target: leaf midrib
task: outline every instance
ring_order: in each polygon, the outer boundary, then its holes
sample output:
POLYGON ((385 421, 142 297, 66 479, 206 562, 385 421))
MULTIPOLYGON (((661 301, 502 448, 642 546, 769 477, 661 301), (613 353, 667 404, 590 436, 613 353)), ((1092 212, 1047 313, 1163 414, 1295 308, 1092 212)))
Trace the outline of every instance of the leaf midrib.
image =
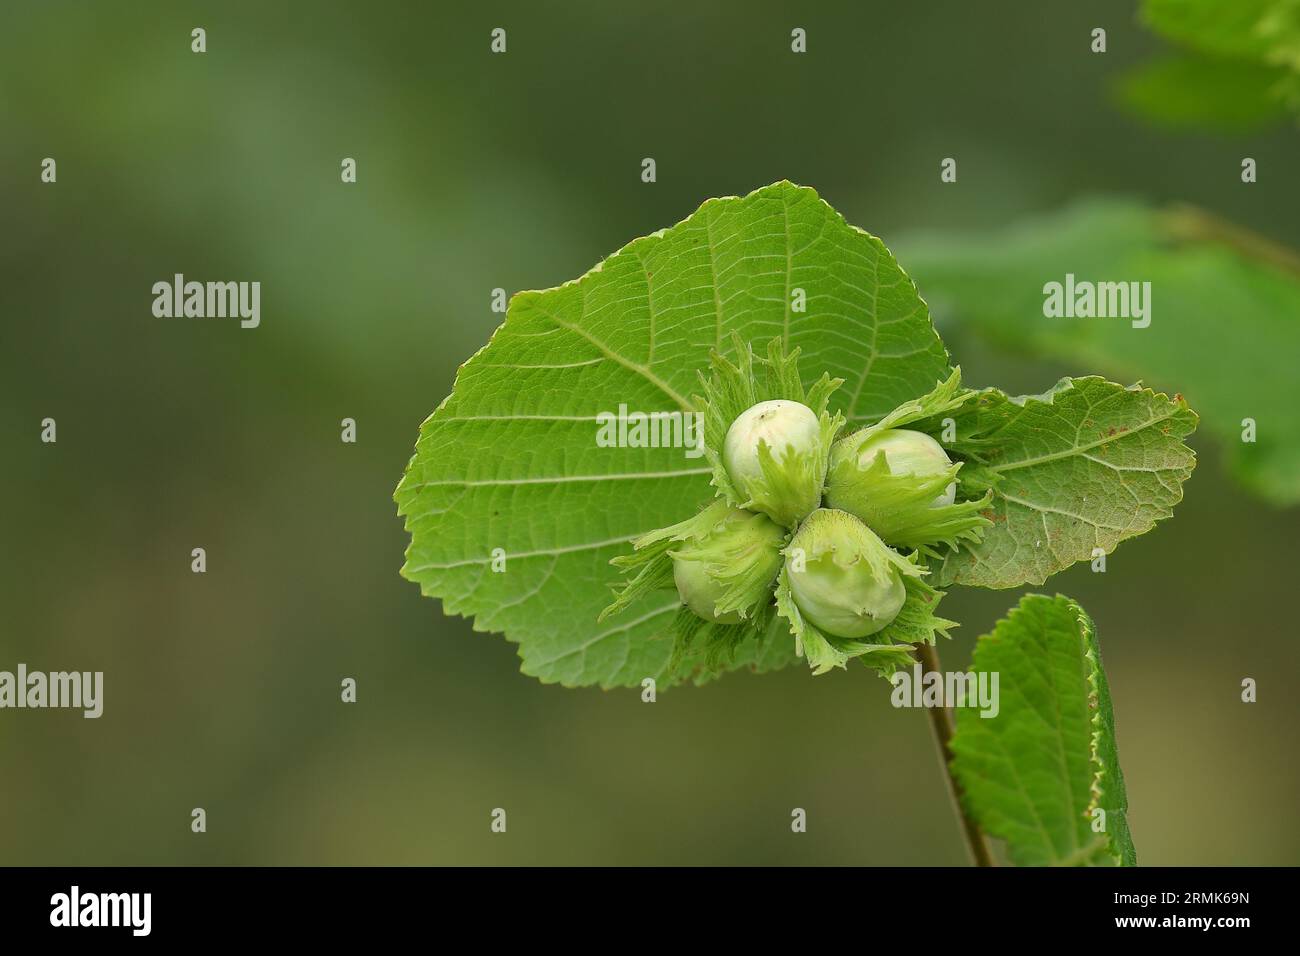
POLYGON ((689 469, 669 470, 654 472, 629 472, 588 475, 570 475, 471 480, 460 480, 454 479, 423 482, 409 486, 408 491, 415 491, 423 488, 444 486, 469 487, 541 484, 548 485, 623 480, 655 479, 707 474, 713 473, 710 467, 689 469))
POLYGON ((682 411, 689 412, 696 410, 689 402, 647 366, 633 361, 622 355, 581 327, 564 321, 550 313, 539 309, 539 314, 561 328, 577 334, 588 341, 610 359, 641 376, 660 390, 670 399, 676 403, 682 411))
MULTIPOLYGON (((1000 465, 988 466, 988 470, 999 473, 1025 467, 1029 467, 1082 454, 1109 443, 1118 442, 1138 433, 1151 426, 1169 420, 1180 410, 1175 406, 1171 411, 1118 434, 1105 436, 1093 442, 1082 445, 1075 445, 1061 451, 1033 458, 1004 463, 1000 465)), ((1156 471, 1161 469, 1152 468, 1141 470, 1156 471)))

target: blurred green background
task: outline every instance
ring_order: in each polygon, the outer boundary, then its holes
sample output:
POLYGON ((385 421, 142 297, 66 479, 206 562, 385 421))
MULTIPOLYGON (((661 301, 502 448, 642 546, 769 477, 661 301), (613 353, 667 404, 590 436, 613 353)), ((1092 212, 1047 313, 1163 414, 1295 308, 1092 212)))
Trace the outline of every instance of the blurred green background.
MULTIPOLYGON (((397 574, 407 540, 390 499, 421 423, 501 318, 489 310, 490 290, 547 287, 577 276, 628 240, 684 218, 704 199, 791 178, 887 242, 917 229, 994 228, 1096 191, 1195 202, 1280 240, 1300 245, 1295 127, 1241 137, 1156 131, 1123 114, 1109 91, 1116 75, 1161 48, 1125 3, 836 3, 624 4, 6 3, 0 14, 0 479, 0 668, 104 670, 105 715, 95 722, 68 711, 0 711, 0 864, 759 863, 964 864, 966 856, 923 715, 890 708, 886 685, 861 667, 815 679, 798 669, 665 692, 649 707, 635 691, 563 690, 519 675, 514 646, 449 617, 397 574), (262 325, 153 318, 151 284, 178 271, 192 278, 262 281, 262 325), (1259 159, 1260 183, 1242 188, 1240 156, 1259 159), (959 158, 959 184, 939 183, 943 156, 959 158), (1088 52, 1092 27, 1108 29, 1109 53, 1088 52), (508 53, 489 54, 489 30, 507 28, 508 53), (339 681, 356 677, 360 702, 340 704, 339 681), (340 418, 358 420, 358 444, 339 442, 340 418), (58 444, 40 444, 39 421, 57 418, 58 444), (509 834, 489 833, 489 813, 507 808, 509 834), (807 29, 809 53, 789 53, 792 27, 807 29), (339 183, 342 157, 357 159, 359 183, 339 183), (190 548, 207 548, 208 573, 190 573, 190 548), (794 806, 808 809, 808 833, 789 832, 794 806), (58 160, 58 184, 38 181, 45 156, 58 160), (190 833, 190 808, 202 806, 209 832, 190 833), (207 54, 190 53, 193 27, 207 29, 207 54), (639 181, 644 156, 658 161, 658 183, 639 181)), ((1078 566, 1047 585, 1078 598, 1097 621, 1110 679, 1140 863, 1294 864, 1300 860, 1297 650, 1292 600, 1300 517, 1259 504, 1223 477, 1215 447, 1196 435, 1200 463, 1174 520, 1117 550, 1103 576, 1078 566), (1260 681, 1259 703, 1239 703, 1242 676, 1260 681)), ((970 383, 1037 392, 1074 369, 997 355, 936 316, 970 383)), ((965 625, 942 656, 956 667, 1019 593, 954 591, 943 610, 965 625)))

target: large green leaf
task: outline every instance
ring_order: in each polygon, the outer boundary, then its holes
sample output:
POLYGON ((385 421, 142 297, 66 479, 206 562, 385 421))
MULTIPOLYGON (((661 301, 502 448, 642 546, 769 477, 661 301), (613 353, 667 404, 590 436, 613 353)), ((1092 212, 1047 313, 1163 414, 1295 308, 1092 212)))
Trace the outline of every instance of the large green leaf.
MULTIPOLYGON (((845 379, 838 408, 858 423, 876 420, 901 403, 925 393, 950 372, 947 355, 912 284, 879 240, 848 224, 810 189, 782 182, 740 198, 712 199, 679 225, 634 241, 579 279, 553 289, 518 293, 491 342, 460 369, 453 392, 422 425, 416 450, 395 496, 412 538, 403 572, 450 612, 474 617, 477 630, 501 631, 519 646, 523 671, 547 682, 620 686, 652 677, 668 682, 711 673, 697 657, 670 669, 675 595, 643 599, 614 619, 595 624, 619 575, 608 563, 642 533, 683 520, 713 494, 704 458, 687 458, 680 448, 606 448, 596 445, 598 412, 688 410, 712 348, 728 351, 732 332, 751 343, 780 338, 788 348, 803 348, 802 369, 808 384, 826 372, 845 379), (493 571, 493 549, 505 557, 505 572, 493 571)), ((731 665, 772 668, 793 660, 793 639, 778 625, 742 648, 731 665)))
POLYGON ((1095 200, 1000 232, 968 235, 916 237, 898 244, 937 315, 962 321, 1008 347, 1069 363, 1080 374, 1102 372, 1127 381, 1138 380, 1185 396, 1224 447, 1231 470, 1254 492, 1277 505, 1300 502, 1300 408, 1295 399, 1295 356, 1300 354, 1300 262, 1293 253, 1199 211, 1183 208, 1160 212, 1131 202, 1095 200), (1088 281, 1147 281, 1151 283, 1151 323, 1140 329, 1124 318, 1049 318, 1044 315, 1044 284, 1064 281, 1067 273, 1088 281), (1244 418, 1256 422, 1256 442, 1242 442, 1244 418))
POLYGON ((948 446, 969 459, 960 476, 969 498, 991 487, 994 498, 986 515, 992 522, 979 542, 947 554, 938 582, 1001 588, 1037 583, 1078 561, 1094 557, 1094 548, 1108 554, 1120 541, 1150 531, 1156 521, 1169 517, 1196 462, 1193 452, 1181 441, 1196 428, 1196 416, 1180 397, 1173 399, 1136 386, 1127 388, 1094 376, 1063 380, 1045 395, 1010 397, 995 389, 986 390, 956 421, 958 437, 948 446))
POLYGON ((1078 604, 1063 596, 1028 595, 991 633, 978 638, 972 661, 972 671, 998 675, 999 704, 996 716, 981 717, 979 706, 957 707, 952 769, 964 792, 965 808, 988 834, 1005 841, 1009 858, 1018 865, 1135 865, 1136 857, 1126 818, 1127 800, 1117 752, 1111 701, 1093 623, 1078 604))

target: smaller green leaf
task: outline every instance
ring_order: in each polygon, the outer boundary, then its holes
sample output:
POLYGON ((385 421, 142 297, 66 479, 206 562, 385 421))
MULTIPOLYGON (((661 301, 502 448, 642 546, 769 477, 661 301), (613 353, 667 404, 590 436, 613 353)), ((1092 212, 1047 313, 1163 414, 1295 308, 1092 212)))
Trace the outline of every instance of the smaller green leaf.
POLYGON ((941 587, 954 583, 996 588, 1042 583, 1046 578, 1078 561, 1093 557, 1094 548, 1108 554, 1123 540, 1147 532, 1182 499, 1182 485, 1194 468, 1195 454, 1181 441, 1195 429, 1197 418, 1184 401, 1135 386, 1126 387, 1092 376, 1063 380, 1043 395, 1010 397, 996 389, 985 390, 969 411, 956 418, 957 438, 949 446, 968 459, 960 480, 961 493, 969 498, 992 487, 993 499, 981 541, 947 554, 937 577, 941 587))
POLYGON ((1135 866, 1136 856, 1126 818, 1127 799, 1117 753, 1111 701, 1093 622, 1078 604, 1065 596, 1028 595, 991 632, 978 638, 972 661, 973 673, 997 676, 997 714, 983 718, 979 704, 971 701, 957 708, 952 770, 963 791, 965 809, 989 835, 1005 841, 1009 857, 1016 865, 1135 866))

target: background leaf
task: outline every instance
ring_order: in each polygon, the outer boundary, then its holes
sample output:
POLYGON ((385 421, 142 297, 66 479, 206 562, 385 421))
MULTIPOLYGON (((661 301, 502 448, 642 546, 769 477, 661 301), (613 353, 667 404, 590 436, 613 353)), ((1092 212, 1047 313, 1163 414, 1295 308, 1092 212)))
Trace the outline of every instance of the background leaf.
MULTIPOLYGON (((632 242, 581 278, 550 290, 517 294, 492 341, 461 368, 452 394, 422 426, 416 451, 395 496, 412 538, 403 573, 452 613, 474 616, 476 629, 500 631, 519 644, 523 671, 549 683, 631 685, 650 675, 668 681, 712 674, 697 656, 669 671, 677 598, 669 592, 639 601, 618 618, 594 624, 618 576, 608 559, 628 551, 631 538, 687 517, 714 493, 703 458, 687 459, 680 448, 599 448, 595 440, 598 411, 684 411, 714 348, 725 350, 733 331, 750 343, 779 338, 787 348, 803 347, 800 369, 807 385, 826 372, 846 380, 833 401, 852 421, 871 422, 949 375, 947 354, 914 287, 879 240, 849 225, 812 191, 783 181, 740 198, 712 199, 679 225, 632 242), (506 573, 490 570, 494 547, 506 555, 506 573), (792 311, 794 289, 806 293, 807 312, 792 311)), ((793 659, 793 640, 775 628, 742 649, 732 666, 777 667, 793 659)))
POLYGON ((1111 702, 1093 622, 1078 604, 1063 596, 1028 595, 992 632, 977 639, 971 670, 999 674, 999 711, 995 717, 981 718, 978 706, 957 708, 953 771, 964 791, 966 808, 989 835, 1004 840, 1009 857, 1017 865, 1135 865, 1136 856, 1126 818, 1127 802, 1116 746, 1111 702), (1092 832, 1093 808, 1105 810, 1105 833, 1092 832))
POLYGON ((1116 87, 1121 102, 1133 113, 1172 128, 1198 128, 1230 133, 1246 132, 1265 126, 1287 115, 1287 105, 1277 93, 1284 74, 1277 68, 1246 60, 1171 55, 1152 60, 1122 77, 1116 87))
POLYGON ((1063 380, 1044 395, 1012 398, 993 388, 985 391, 970 410, 957 417, 957 439, 950 447, 979 463, 960 472, 963 491, 971 498, 991 486, 994 493, 982 539, 947 555, 938 577, 941 585, 955 583, 995 588, 1042 583, 1046 578, 1076 562, 1090 558, 1095 547, 1108 554, 1120 541, 1149 531, 1157 521, 1169 517, 1195 464, 1194 453, 1181 441, 1195 429, 1197 418, 1184 401, 1136 387, 1124 387, 1093 376, 1063 380))
POLYGON ((1185 49, 1185 53, 1156 60, 1121 79, 1118 88, 1121 100, 1134 111, 1156 121, 1175 126, 1195 125, 1222 131, 1248 129, 1285 115, 1288 110, 1300 115, 1300 3, 1287 0, 1143 0, 1140 17, 1147 26, 1185 49))
POLYGON ((1264 60, 1279 58, 1300 39, 1300 5, 1293 0, 1235 0, 1227 4, 1220 0, 1142 0, 1140 17, 1147 25, 1172 41, 1210 55, 1264 60))
POLYGON ((1091 200, 1000 232, 943 238, 919 236, 897 244, 938 316, 964 322, 1002 346, 1067 363, 1069 371, 1096 373, 1182 393, 1223 445, 1230 469, 1251 491, 1280 506, 1300 502, 1300 409, 1294 396, 1295 357, 1300 354, 1300 265, 1293 252, 1198 210, 1184 207, 1163 211, 1123 200, 1091 200), (1043 284, 1063 280, 1068 272, 1080 280, 1151 281, 1151 326, 1137 330, 1125 319, 1045 318, 1043 284), (1257 421, 1257 442, 1241 441, 1243 418, 1257 421))

